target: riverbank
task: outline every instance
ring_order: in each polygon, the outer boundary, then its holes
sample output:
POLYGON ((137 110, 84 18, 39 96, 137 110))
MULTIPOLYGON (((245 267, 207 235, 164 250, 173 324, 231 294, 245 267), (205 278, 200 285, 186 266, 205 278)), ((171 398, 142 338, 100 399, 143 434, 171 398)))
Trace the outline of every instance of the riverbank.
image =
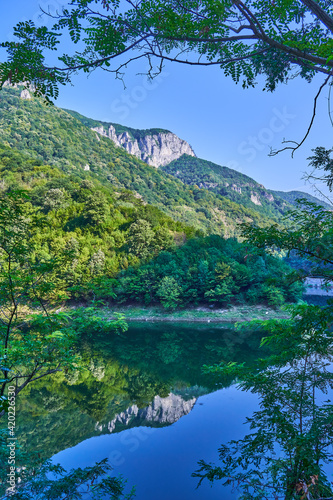
POLYGON ((281 319, 290 317, 286 311, 279 309, 273 309, 263 306, 236 306, 226 309, 212 309, 201 307, 173 311, 171 312, 159 307, 127 306, 121 307, 117 306, 112 308, 104 307, 100 309, 101 315, 108 319, 115 319, 115 313, 119 313, 123 314, 128 322, 134 321, 141 322, 178 322, 229 323, 242 322, 254 320, 281 319))

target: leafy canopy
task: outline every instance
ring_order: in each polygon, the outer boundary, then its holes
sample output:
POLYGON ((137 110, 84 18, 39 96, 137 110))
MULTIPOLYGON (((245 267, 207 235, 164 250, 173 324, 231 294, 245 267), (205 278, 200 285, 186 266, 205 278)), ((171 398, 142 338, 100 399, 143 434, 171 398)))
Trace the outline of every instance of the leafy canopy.
POLYGON ((296 74, 310 81, 317 72, 330 76, 333 68, 332 44, 333 23, 331 2, 307 0, 278 0, 270 2, 263 0, 162 0, 121 1, 117 0, 71 0, 55 18, 52 28, 38 27, 31 21, 18 23, 14 30, 16 41, 5 41, 0 45, 7 50, 8 60, 0 65, 1 85, 7 80, 13 83, 25 81, 34 84, 37 93, 51 99, 58 97, 58 84, 66 84, 77 71, 90 72, 98 67, 113 73, 120 79, 127 63, 140 59, 147 59, 149 65, 148 74, 151 78, 161 71, 165 61, 174 61, 185 64, 202 66, 217 65, 236 82, 242 81, 244 87, 254 86, 259 74, 266 77, 265 90, 273 91, 278 83, 285 82, 296 74), (50 66, 47 59, 48 52, 61 48, 61 35, 68 33, 73 46, 72 54, 63 53, 58 56, 59 64, 50 66))

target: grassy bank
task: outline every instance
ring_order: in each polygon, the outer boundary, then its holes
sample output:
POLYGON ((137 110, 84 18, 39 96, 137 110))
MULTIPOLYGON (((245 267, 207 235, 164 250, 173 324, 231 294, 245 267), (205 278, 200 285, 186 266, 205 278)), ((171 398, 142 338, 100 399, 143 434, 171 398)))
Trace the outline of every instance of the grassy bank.
POLYGON ((121 313, 125 315, 126 321, 147 321, 151 322, 158 321, 164 322, 168 321, 173 322, 201 322, 230 323, 253 320, 255 319, 264 320, 276 318, 286 318, 290 316, 284 311, 271 309, 264 306, 241 306, 224 309, 216 309, 212 310, 208 308, 201 307, 172 311, 167 311, 163 308, 155 307, 131 306, 118 306, 110 308, 101 308, 101 314, 108 319, 112 319, 115 313, 121 313))

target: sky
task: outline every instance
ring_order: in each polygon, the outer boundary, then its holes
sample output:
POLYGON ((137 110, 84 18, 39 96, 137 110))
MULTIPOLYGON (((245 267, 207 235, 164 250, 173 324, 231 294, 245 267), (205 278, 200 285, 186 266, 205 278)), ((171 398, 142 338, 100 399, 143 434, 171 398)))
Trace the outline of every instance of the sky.
MULTIPOLYGON (((88 78, 84 73, 73 77, 72 86, 61 87, 60 95, 55 104, 60 107, 76 110, 84 115, 98 120, 117 123, 138 129, 157 128, 167 129, 189 142, 198 157, 235 169, 253 178, 267 188, 286 191, 300 190, 315 194, 312 187, 302 179, 305 172, 309 171, 307 158, 312 154, 311 149, 317 146, 331 147, 333 130, 328 116, 328 88, 324 89, 318 101, 316 119, 309 137, 292 159, 289 151, 269 158, 270 148, 281 149, 283 139, 301 141, 311 120, 314 97, 324 79, 323 75, 316 77, 310 84, 299 78, 279 86, 274 93, 263 92, 263 80, 253 89, 244 89, 225 76, 219 67, 192 67, 174 63, 167 64, 159 77, 151 85, 143 74, 147 68, 142 60, 134 66, 129 66, 125 76, 125 86, 111 74, 97 69, 88 78)), ((50 20, 44 17, 40 19, 40 6, 47 10, 49 6, 52 11, 61 7, 63 0, 18 0, 4 4, 0 21, 0 40, 12 39, 12 27, 18 22, 31 19, 37 24, 50 25, 50 20)), ((318 184, 319 189, 328 194, 326 187, 318 184)), ((5 55, 3 48, 0 57, 4 61, 5 55)))

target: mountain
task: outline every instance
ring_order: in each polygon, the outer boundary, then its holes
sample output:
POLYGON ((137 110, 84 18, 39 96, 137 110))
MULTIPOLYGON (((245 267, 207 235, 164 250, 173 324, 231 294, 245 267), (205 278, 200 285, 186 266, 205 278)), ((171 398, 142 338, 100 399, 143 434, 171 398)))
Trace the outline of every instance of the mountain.
MULTIPOLYGON (((149 205, 153 205, 172 218, 207 234, 214 233, 232 237, 237 231, 237 224, 246 221, 254 221, 259 224, 272 223, 281 219, 281 212, 259 213, 257 205, 247 207, 231 201, 222 194, 214 193, 207 189, 194 188, 185 184, 180 180, 158 168, 153 167, 126 152, 123 147, 118 147, 110 139, 91 130, 90 126, 99 124, 88 119, 86 124, 65 111, 54 106, 47 106, 42 100, 29 96, 23 97, 20 89, 14 89, 6 87, 0 92, 0 144, 13 150, 17 150, 28 158, 61 170, 67 176, 75 176, 85 179, 95 180, 118 195, 123 190, 130 190, 134 195, 149 205)), ((10 182, 8 174, 6 183, 10 182)))
POLYGON ((108 137, 117 146, 122 147, 130 154, 135 156, 151 166, 158 167, 166 165, 184 154, 195 156, 194 152, 190 145, 185 141, 181 139, 171 132, 163 129, 155 129, 139 130, 113 123, 99 122, 89 119, 74 111, 69 110, 65 110, 84 124, 90 127, 91 130, 104 137, 108 137))
POLYGON ((65 110, 95 132, 110 139, 116 145, 123 148, 129 153, 134 155, 150 165, 161 168, 169 174, 179 179, 186 184, 209 190, 221 195, 234 202, 250 208, 257 206, 256 210, 264 215, 276 216, 277 212, 282 214, 293 205, 296 205, 296 198, 304 198, 320 205, 327 209, 332 209, 328 204, 319 200, 315 197, 299 191, 286 192, 269 190, 248 176, 227 167, 221 166, 205 160, 197 158, 192 148, 188 143, 169 131, 162 129, 153 129, 139 130, 114 123, 100 122, 86 117, 74 111, 65 110))
MULTIPOLYGON (((0 190, 24 189, 29 192, 31 204, 44 214, 48 222, 32 242, 35 252, 51 260, 56 249, 57 254, 69 252, 71 257, 66 263, 62 273, 67 299, 82 300, 98 299, 129 303, 160 304, 166 308, 204 304, 264 303, 275 306, 298 298, 301 290, 285 285, 282 277, 288 273, 288 268, 273 257, 248 256, 249 250, 237 240, 225 238, 237 234, 239 222, 250 221, 263 225, 281 221, 284 210, 289 205, 282 200, 280 207, 268 200, 265 206, 254 203, 253 199, 259 200, 259 187, 266 194, 264 188, 250 178, 242 178, 243 185, 252 191, 246 206, 228 199, 223 193, 200 187, 184 177, 184 182, 164 171, 167 167, 155 168, 143 162, 61 109, 46 104, 17 89, 6 88, 0 94, 0 190), (274 278, 276 285, 265 285, 268 278, 274 278)), ((176 163, 185 159, 200 165, 203 160, 184 154, 176 163)), ((226 169, 226 175, 235 176, 237 172, 226 169)), ((59 294, 63 288, 59 281, 59 294)), ((242 194, 232 190, 238 197, 242 194)))
POLYGON ((225 197, 232 201, 242 205, 248 208, 256 207, 256 211, 266 216, 274 217, 279 212, 282 216, 289 209, 297 205, 296 200, 301 197, 322 206, 326 209, 333 209, 330 205, 309 194, 298 191, 285 192, 268 190, 261 184, 257 182, 248 176, 226 167, 218 165, 209 161, 186 155, 184 155, 161 168, 163 171, 179 179, 186 184, 200 188, 203 188, 225 197))
POLYGON ((325 209, 327 210, 331 210, 333 209, 332 205, 322 200, 321 200, 314 196, 304 192, 298 191, 291 191, 287 192, 279 191, 275 191, 271 190, 270 192, 275 196, 278 196, 286 201, 292 205, 297 205, 296 200, 299 199, 303 198, 310 202, 314 203, 321 206, 325 209))
POLYGON ((268 224, 280 221, 291 205, 280 196, 273 194, 251 178, 233 170, 196 158, 190 145, 165 129, 136 130, 115 124, 99 122, 73 112, 68 112, 53 106, 48 106, 41 100, 30 95, 27 90, 5 87, 0 94, 0 144, 19 151, 28 157, 60 169, 67 175, 75 175, 81 178, 95 179, 106 188, 118 193, 122 190, 129 190, 144 202, 153 205, 172 218, 207 234, 215 233, 230 236, 237 234, 237 224, 246 221, 253 221, 259 224, 268 224), (154 164, 165 163, 175 154, 181 156, 166 165, 156 168, 127 153, 126 148, 147 148, 140 150, 140 156, 154 164), (118 147, 110 137, 119 142, 118 147), (181 154, 185 150, 191 154, 181 154))
POLYGON ((188 185, 201 189, 205 189, 224 197, 247 208, 251 209, 255 208, 256 211, 267 217, 276 217, 278 213, 281 217, 291 205, 277 194, 274 195, 261 184, 260 184, 248 176, 226 167, 218 165, 209 161, 186 155, 184 155, 162 168, 163 171, 173 176, 188 185))
POLYGON ((125 410, 115 415, 115 417, 104 425, 97 423, 95 428, 102 432, 106 428, 109 433, 118 432, 127 428, 138 426, 163 426, 170 425, 176 422, 182 417, 190 413, 193 408, 197 398, 195 397, 185 401, 181 396, 171 393, 168 396, 163 398, 158 395, 156 395, 151 403, 146 408, 140 408, 135 404, 133 404, 125 410))

